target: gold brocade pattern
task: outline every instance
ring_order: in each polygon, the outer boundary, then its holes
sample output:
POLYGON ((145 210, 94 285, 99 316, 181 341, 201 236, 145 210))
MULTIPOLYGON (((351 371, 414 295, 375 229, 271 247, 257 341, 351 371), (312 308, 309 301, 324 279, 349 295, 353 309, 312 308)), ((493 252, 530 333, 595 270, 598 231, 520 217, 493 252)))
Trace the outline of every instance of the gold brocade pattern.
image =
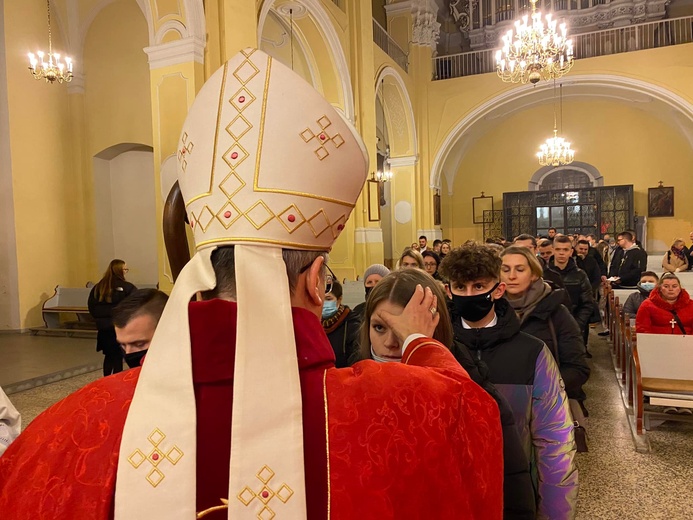
POLYGON ((321 162, 330 155, 326 145, 331 142, 336 148, 340 147, 346 142, 339 133, 330 136, 327 129, 333 124, 325 114, 317 120, 320 130, 316 133, 308 127, 300 133, 301 138, 307 143, 309 143, 315 139, 319 146, 313 151, 321 162))
POLYGON ((178 159, 181 164, 181 168, 185 174, 187 167, 187 162, 186 157, 192 154, 194 147, 194 143, 187 137, 189 137, 187 133, 184 133, 181 140, 182 142, 182 147, 178 154, 178 159))
POLYGON ((328 403, 327 388, 326 384, 327 370, 325 370, 323 377, 323 391, 325 414, 325 426, 326 444, 327 476, 327 520, 330 520, 331 516, 331 490, 330 467, 329 431, 329 424, 328 403))
POLYGON ((163 472, 159 469, 159 465, 165 460, 174 465, 184 456, 183 452, 175 445, 165 452, 161 445, 167 436, 156 427, 148 437, 148 440, 153 447, 152 451, 147 455, 138 448, 127 459, 136 470, 146 461, 150 464, 152 468, 146 476, 146 480, 155 488, 164 480, 165 476, 163 472))
POLYGON ((271 488, 270 481, 274 478, 275 474, 266 464, 256 473, 256 478, 261 482, 262 486, 259 491, 256 492, 247 485, 237 495, 238 500, 247 507, 257 499, 264 504, 256 516, 259 520, 271 520, 275 518, 276 514, 269 506, 270 502, 276 497, 283 503, 287 503, 295 492, 285 483, 280 486, 276 491, 271 488))

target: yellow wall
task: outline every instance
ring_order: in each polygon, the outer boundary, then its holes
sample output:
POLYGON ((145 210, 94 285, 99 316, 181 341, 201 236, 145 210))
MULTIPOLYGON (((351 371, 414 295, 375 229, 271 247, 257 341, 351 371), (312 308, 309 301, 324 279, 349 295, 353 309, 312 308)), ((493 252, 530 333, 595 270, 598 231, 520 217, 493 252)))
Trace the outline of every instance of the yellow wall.
MULTIPOLYGON (((68 172, 70 123, 67 92, 64 85, 49 85, 33 79, 27 69, 27 51, 46 50, 45 5, 38 2, 5 2, 5 35, 4 50, 7 55, 9 124, 14 196, 20 316, 22 327, 41 324, 40 310, 42 299, 51 295, 56 284, 69 285, 75 281, 71 273, 72 261, 77 267, 83 259, 70 257, 71 246, 80 237, 72 235, 73 224, 68 217, 68 208, 75 203, 74 192, 70 189, 68 172)), ((56 49, 63 49, 63 39, 54 25, 53 30, 53 43, 56 49)))
MULTIPOLYGON (((640 215, 647 215, 647 188, 656 186, 660 179, 667 186, 675 186, 675 218, 653 218, 648 221, 649 248, 657 251, 667 248, 674 236, 686 236, 693 227, 693 208, 690 204, 693 151, 689 143, 673 128, 653 115, 621 103, 602 101, 564 101, 564 128, 576 151, 576 160, 594 165, 603 176, 605 185, 634 184, 635 211, 640 215)), ((472 225, 471 198, 483 192, 494 197, 496 209, 502 209, 502 193, 527 190, 527 183, 540 166, 534 156, 540 143, 552 135, 553 112, 551 105, 543 105, 513 115, 481 137, 464 158, 455 178, 452 197, 448 196, 448 187, 443 185, 443 231, 457 244, 471 238, 482 239, 482 225, 472 225)))
POLYGON ((131 0, 118 0, 103 9, 92 24, 85 39, 84 66, 86 77, 86 90, 85 94, 89 145, 88 153, 92 156, 111 146, 121 143, 138 143, 152 146, 152 132, 148 57, 143 50, 148 44, 147 24, 137 4, 131 0))

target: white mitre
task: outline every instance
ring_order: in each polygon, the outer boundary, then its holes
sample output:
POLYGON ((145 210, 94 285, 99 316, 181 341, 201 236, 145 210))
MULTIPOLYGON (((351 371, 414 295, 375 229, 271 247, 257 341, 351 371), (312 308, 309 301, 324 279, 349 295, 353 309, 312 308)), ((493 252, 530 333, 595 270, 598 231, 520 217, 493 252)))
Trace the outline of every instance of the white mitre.
POLYGON ((238 309, 228 513, 230 519, 280 518, 298 520, 306 517, 301 394, 289 290, 281 248, 328 252, 347 221, 365 181, 368 165, 365 146, 353 127, 323 97, 295 73, 259 50, 247 49, 233 57, 203 85, 187 116, 180 139, 178 178, 195 239, 196 253, 178 278, 144 363, 124 428, 117 473, 115 513, 117 520, 149 519, 191 520, 196 517, 196 417, 187 304, 196 292, 214 288, 216 281, 210 258, 215 247, 235 244, 238 309), (269 322, 266 308, 273 308, 269 322))

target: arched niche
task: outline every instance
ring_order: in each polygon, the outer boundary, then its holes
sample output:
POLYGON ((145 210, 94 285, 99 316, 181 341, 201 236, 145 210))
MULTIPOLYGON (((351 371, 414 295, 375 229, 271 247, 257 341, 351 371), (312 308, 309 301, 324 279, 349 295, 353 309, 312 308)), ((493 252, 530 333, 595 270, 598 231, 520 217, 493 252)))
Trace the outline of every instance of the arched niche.
POLYGON ((393 67, 385 66, 377 74, 375 89, 376 99, 376 118, 378 134, 386 139, 386 143, 390 149, 390 156, 394 158, 401 157, 416 156, 418 152, 416 129, 413 108, 406 85, 398 72, 393 67))
POLYGON ((294 46, 294 69, 296 69, 297 52, 301 54, 309 73, 304 72, 304 76, 334 106, 340 109, 350 121, 355 122, 354 100, 348 64, 341 43, 340 38, 329 15, 319 0, 303 0, 299 3, 282 0, 265 0, 260 10, 258 21, 258 47, 288 66, 291 66, 290 49, 291 18, 293 22, 294 46), (286 34, 283 43, 276 30, 277 23, 284 27, 286 34))

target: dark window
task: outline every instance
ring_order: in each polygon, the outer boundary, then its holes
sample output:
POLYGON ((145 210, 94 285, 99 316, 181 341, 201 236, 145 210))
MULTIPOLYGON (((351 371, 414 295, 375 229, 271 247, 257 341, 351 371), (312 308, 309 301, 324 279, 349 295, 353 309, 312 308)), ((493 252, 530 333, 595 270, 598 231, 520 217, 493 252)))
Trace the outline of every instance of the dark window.
POLYGON ((549 190, 572 189, 588 188, 594 186, 589 176, 584 172, 573 170, 559 170, 551 173, 544 177, 538 187, 539 190, 549 190))

